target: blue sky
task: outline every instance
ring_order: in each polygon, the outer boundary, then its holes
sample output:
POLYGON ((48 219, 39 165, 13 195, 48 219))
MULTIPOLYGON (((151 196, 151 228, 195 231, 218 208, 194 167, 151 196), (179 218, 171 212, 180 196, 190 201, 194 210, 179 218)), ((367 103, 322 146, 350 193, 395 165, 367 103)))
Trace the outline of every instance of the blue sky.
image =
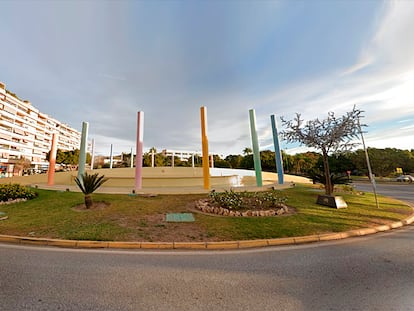
MULTIPOLYGON (((248 111, 255 108, 260 149, 272 149, 270 114, 292 118, 297 111, 306 120, 325 117, 330 110, 339 115, 356 107, 365 111, 364 121, 368 126, 365 136, 367 147, 414 149, 414 39, 414 1, 404 1, 200 1, 4 1, 0 2, 0 36, 3 42, 0 51, 0 79, 8 89, 49 115, 81 131, 82 120, 89 122, 89 139, 95 138, 97 153, 108 154, 112 143, 116 152, 128 152, 135 144, 137 111, 144 111, 144 150, 151 148, 201 151, 200 106, 207 106, 210 150, 220 154, 241 154, 245 147, 251 147, 248 111)), ((304 150, 282 142, 282 147, 292 153, 304 150)))

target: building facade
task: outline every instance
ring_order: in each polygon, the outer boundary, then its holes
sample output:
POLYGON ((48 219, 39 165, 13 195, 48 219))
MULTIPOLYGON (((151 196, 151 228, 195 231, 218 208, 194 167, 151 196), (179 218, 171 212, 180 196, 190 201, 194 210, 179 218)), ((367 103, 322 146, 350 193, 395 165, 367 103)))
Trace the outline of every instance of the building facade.
POLYGON ((80 132, 41 112, 33 106, 29 101, 19 99, 18 96, 6 89, 5 84, 0 82, 0 174, 3 176, 10 176, 22 173, 23 169, 31 168, 32 170, 43 171, 48 168, 47 153, 51 150, 52 137, 53 133, 58 133, 58 149, 66 151, 80 148, 81 133, 80 132))

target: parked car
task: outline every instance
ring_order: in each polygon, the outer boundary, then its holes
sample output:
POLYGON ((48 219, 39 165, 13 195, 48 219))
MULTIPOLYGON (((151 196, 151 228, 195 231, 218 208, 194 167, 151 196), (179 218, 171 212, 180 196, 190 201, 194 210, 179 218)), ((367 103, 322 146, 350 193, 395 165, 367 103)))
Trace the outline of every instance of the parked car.
POLYGON ((397 180, 395 181, 400 182, 407 182, 412 183, 414 181, 414 177, 410 175, 401 175, 395 179, 397 180))

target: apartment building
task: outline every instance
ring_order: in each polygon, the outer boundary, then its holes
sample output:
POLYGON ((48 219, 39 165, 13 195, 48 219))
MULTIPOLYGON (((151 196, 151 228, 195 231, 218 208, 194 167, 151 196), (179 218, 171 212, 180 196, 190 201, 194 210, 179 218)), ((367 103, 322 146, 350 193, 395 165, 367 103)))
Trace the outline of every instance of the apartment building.
POLYGON ((44 170, 48 168, 48 162, 46 158, 47 153, 50 151, 53 133, 58 133, 58 148, 65 151, 70 150, 79 149, 80 145, 81 133, 65 124, 41 112, 36 108, 27 100, 22 100, 15 94, 6 89, 5 84, 0 82, 0 172, 1 176, 10 176, 22 173, 23 166, 27 166, 30 161, 30 168, 37 170, 44 170))

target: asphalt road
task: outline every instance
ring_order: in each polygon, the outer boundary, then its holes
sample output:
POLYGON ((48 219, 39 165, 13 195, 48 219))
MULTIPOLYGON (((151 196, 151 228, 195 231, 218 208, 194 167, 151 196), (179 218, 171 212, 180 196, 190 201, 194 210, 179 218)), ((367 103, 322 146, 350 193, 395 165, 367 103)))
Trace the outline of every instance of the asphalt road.
POLYGON ((297 246, 291 246, 239 251, 141 251, 79 250, 23 246, 0 244, 0 311, 31 310, 233 310, 409 310, 414 310, 414 225, 401 229, 370 236, 337 241, 297 246))
MULTIPOLYGON (((377 193, 385 196, 394 197, 398 199, 406 201, 414 204, 414 184, 406 183, 376 183, 376 187, 377 193)), ((359 182, 360 183, 354 183, 355 188, 362 191, 373 192, 372 184, 367 182, 363 183, 359 182)))

